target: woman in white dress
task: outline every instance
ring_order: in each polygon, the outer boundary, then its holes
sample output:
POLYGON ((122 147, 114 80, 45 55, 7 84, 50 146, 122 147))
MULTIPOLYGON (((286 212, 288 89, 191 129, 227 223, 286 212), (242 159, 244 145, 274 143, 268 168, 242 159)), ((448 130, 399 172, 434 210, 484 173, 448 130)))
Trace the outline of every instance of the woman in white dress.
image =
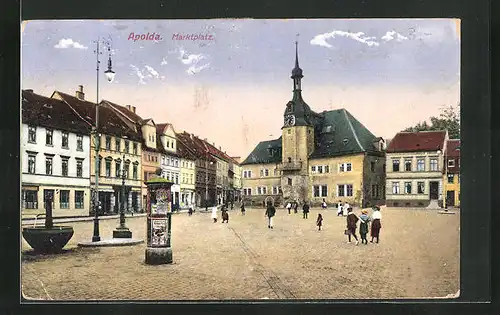
POLYGON ((350 204, 349 206, 348 202, 345 202, 344 206, 343 204, 343 216, 347 216, 348 214, 348 209, 350 208, 350 204))
POLYGON ((211 216, 214 221, 215 224, 217 221, 217 208, 215 205, 212 209, 212 214, 211 216))
POLYGON ((343 214, 343 210, 341 201, 339 201, 337 205, 338 209, 337 212, 337 216, 342 216, 343 214))

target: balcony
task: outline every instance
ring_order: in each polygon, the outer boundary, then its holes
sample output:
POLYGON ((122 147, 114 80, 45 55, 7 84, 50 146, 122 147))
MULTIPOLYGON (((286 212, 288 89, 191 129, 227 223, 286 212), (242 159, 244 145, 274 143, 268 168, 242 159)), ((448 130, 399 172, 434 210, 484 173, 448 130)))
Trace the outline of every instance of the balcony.
POLYGON ((302 162, 300 161, 298 162, 285 162, 280 164, 279 169, 283 171, 289 171, 300 170, 302 167, 302 162))

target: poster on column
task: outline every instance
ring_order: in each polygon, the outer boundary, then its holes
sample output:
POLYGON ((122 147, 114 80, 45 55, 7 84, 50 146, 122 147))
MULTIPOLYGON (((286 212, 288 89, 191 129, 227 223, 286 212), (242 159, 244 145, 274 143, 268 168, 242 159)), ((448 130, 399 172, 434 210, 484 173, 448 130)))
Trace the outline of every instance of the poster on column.
POLYGON ((156 203, 152 206, 151 210, 152 214, 159 215, 165 215, 172 210, 171 209, 171 208, 168 196, 168 190, 163 188, 156 190, 155 194, 156 196, 156 203))
POLYGON ((152 219, 151 222, 151 244, 154 246, 165 246, 167 243, 167 219, 163 218, 161 219, 152 219))

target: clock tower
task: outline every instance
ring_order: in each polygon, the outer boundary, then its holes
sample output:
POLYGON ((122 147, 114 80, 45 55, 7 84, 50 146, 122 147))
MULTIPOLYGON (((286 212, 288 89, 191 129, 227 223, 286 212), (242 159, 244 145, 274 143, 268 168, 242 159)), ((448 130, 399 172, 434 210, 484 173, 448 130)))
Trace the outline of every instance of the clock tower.
POLYGON ((293 81, 293 99, 287 103, 284 115, 284 123, 282 129, 282 162, 281 166, 282 174, 282 185, 283 197, 285 201, 294 201, 302 202, 309 199, 310 195, 310 191, 308 175, 308 161, 309 155, 314 151, 314 121, 317 114, 312 111, 302 98, 301 90, 301 81, 303 77, 303 70, 299 67, 298 52, 298 44, 296 41, 296 50, 295 67, 293 68, 291 77, 293 81))

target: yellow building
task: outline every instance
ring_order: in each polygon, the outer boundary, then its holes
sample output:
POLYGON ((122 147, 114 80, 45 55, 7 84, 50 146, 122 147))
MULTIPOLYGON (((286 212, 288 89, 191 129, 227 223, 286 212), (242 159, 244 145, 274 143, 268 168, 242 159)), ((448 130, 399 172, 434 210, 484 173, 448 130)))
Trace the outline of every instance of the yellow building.
POLYGON ((275 199, 276 203, 291 201, 308 202, 318 206, 323 200, 330 204, 340 201, 365 206, 384 203, 385 180, 384 171, 385 160, 384 140, 375 136, 345 109, 341 109, 316 113, 303 101, 301 88, 302 70, 299 66, 297 52, 295 67, 292 71, 293 87, 293 99, 286 105, 281 137, 275 140, 260 142, 241 165, 242 169, 242 182, 244 198, 260 204, 266 200, 275 199))
MULTIPOLYGON (((140 211, 141 207, 142 163, 141 159, 142 151, 140 134, 135 130, 131 129, 113 110, 105 106, 99 106, 99 122, 98 131, 100 135, 99 158, 99 199, 104 213, 118 213, 120 204, 122 184, 122 169, 125 169, 125 211, 140 211)), ((53 92, 52 98, 64 101, 81 117, 94 124, 95 122, 96 107, 95 103, 86 101, 82 86, 75 97, 58 91, 53 92)), ((95 141, 92 135, 90 143, 90 184, 92 190, 95 184, 95 141)))
POLYGON ((446 145, 445 164, 445 168, 443 182, 444 191, 443 195, 446 196, 445 203, 445 207, 460 207, 460 139, 449 139, 446 145))
POLYGON ((195 187, 196 174, 195 169, 196 158, 190 153, 186 147, 178 142, 177 152, 181 158, 180 167, 181 178, 180 185, 180 207, 183 208, 195 207, 196 204, 195 187))

